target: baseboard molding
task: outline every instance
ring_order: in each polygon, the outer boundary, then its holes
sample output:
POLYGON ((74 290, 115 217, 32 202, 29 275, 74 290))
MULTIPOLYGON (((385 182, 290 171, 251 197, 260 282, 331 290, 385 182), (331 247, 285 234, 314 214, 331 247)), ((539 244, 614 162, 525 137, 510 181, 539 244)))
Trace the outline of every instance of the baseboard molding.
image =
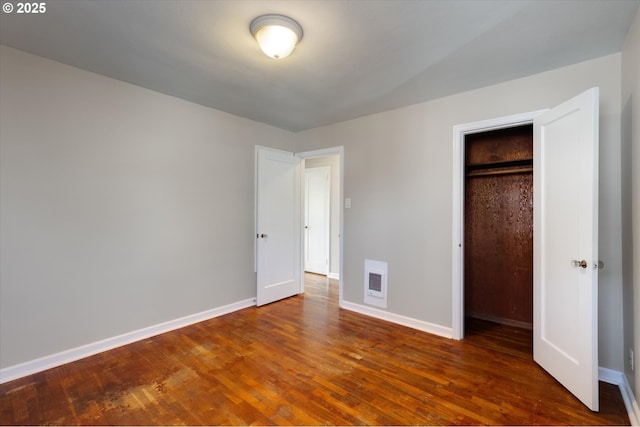
POLYGON ((452 338, 453 334, 452 328, 439 325, 424 321, 419 320, 390 312, 371 307, 353 303, 346 301, 342 301, 341 308, 345 309, 376 318, 394 323, 447 338, 452 338))
POLYGON ((339 276, 340 277, 338 273, 328 273, 327 276, 330 279, 339 280, 339 276))
POLYGON ((1 384, 87 357, 131 343, 145 339, 167 332, 207 320, 256 305, 255 297, 223 306, 169 321, 85 345, 5 368, 0 369, 0 384, 1 384))
POLYGON ((610 384, 617 385, 620 389, 623 400, 632 426, 636 426, 640 425, 640 409, 634 395, 630 385, 625 375, 621 372, 606 368, 600 367, 599 370, 599 380, 610 384))

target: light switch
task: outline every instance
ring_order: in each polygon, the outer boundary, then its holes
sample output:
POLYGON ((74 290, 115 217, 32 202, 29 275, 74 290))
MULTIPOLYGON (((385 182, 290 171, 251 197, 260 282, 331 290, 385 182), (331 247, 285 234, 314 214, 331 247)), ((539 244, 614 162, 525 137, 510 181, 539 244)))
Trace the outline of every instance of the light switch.
POLYGON ((351 199, 349 198, 345 198, 345 201, 344 208, 347 209, 351 208, 351 199))

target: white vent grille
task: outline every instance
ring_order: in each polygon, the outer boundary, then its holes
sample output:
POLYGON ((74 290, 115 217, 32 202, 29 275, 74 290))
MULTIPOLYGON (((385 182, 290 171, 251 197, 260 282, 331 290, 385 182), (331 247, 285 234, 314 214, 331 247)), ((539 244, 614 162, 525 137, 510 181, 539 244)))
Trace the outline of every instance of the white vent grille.
POLYGON ((364 290, 364 303, 384 308, 387 308, 387 272, 388 268, 386 262, 365 259, 364 290))

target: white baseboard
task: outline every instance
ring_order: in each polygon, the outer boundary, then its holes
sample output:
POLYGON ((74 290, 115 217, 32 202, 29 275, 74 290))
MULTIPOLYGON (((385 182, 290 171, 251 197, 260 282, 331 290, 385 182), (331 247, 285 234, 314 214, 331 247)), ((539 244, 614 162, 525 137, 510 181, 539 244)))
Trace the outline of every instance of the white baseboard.
POLYGON ((327 277, 330 279, 339 280, 339 276, 340 277, 338 273, 331 273, 331 272, 327 274, 327 277))
POLYGON ((223 306, 169 321, 99 341, 39 358, 34 360, 0 369, 0 384, 5 383, 29 375, 59 366, 68 363, 131 343, 220 316, 256 305, 255 297, 223 306))
POLYGON ((452 338, 453 334, 452 328, 439 325, 424 321, 419 320, 390 312, 371 307, 353 303, 346 301, 342 301, 341 308, 345 309, 376 318, 405 326, 425 332, 447 338, 452 338))
POLYGON ((623 400, 628 413, 631 426, 636 426, 640 425, 640 409, 634 395, 630 385, 625 375, 621 372, 606 368, 600 367, 599 370, 599 380, 610 384, 617 385, 620 389, 623 400))

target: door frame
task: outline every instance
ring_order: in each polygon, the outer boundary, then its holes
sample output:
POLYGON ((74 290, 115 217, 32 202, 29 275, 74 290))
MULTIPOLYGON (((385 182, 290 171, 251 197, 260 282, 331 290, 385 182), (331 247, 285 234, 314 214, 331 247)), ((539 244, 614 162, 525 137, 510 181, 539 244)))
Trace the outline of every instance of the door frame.
MULTIPOLYGON (((534 118, 549 110, 546 109, 458 125, 453 126, 453 185, 452 202, 453 206, 452 213, 452 338, 458 340, 464 339, 464 250, 463 246, 464 240, 465 175, 465 139, 466 135, 524 125, 533 124, 534 118)), ((534 172, 536 166, 534 158, 534 172)))
MULTIPOLYGON (((338 280, 339 284, 339 307, 343 308, 343 286, 344 246, 344 162, 344 146, 337 146, 328 148, 296 153, 294 154, 303 160, 303 171, 304 169, 304 161, 307 159, 339 155, 339 198, 340 202, 339 211, 340 224, 339 225, 339 276, 338 280)), ((304 279, 303 281, 303 292, 304 290, 304 279)), ((304 232, 302 237, 304 240, 304 232)))

